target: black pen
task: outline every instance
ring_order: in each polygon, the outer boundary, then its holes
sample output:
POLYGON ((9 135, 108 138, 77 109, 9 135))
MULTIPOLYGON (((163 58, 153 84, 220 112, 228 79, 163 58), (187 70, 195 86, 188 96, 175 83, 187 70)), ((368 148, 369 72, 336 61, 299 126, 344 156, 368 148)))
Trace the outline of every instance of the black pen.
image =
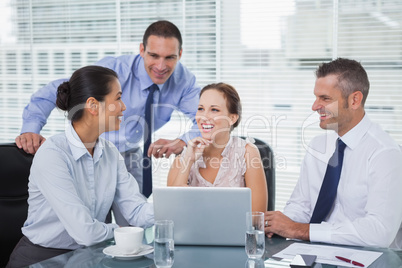
POLYGON ((347 258, 339 256, 334 256, 338 259, 352 264, 357 266, 364 267, 364 264, 360 263, 356 261, 351 260, 347 258))

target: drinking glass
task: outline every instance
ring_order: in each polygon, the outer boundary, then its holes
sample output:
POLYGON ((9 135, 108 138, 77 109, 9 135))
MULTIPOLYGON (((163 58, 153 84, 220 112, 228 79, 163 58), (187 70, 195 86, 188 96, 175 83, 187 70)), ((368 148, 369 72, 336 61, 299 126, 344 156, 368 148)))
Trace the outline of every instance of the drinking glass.
POLYGON ((246 253, 249 258, 260 258, 264 255, 265 249, 265 244, 264 221, 264 212, 246 212, 246 243, 245 247, 246 253))
POLYGON ((161 268, 169 268, 173 265, 174 259, 174 224, 172 220, 159 220, 155 222, 154 246, 154 260, 156 267, 161 268))
POLYGON ((245 265, 245 268, 265 268, 264 260, 261 258, 256 258, 258 259, 252 258, 248 258, 245 265))

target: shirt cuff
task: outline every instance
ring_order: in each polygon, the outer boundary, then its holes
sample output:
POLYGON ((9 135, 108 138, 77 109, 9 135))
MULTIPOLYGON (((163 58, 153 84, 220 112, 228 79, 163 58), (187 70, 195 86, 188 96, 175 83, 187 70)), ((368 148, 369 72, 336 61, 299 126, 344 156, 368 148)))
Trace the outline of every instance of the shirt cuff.
POLYGON ((107 225, 111 228, 111 232, 113 233, 115 229, 119 228, 120 226, 114 223, 111 223, 107 225))
POLYGON ((155 222, 154 217, 154 207, 152 203, 144 202, 141 206, 139 213, 135 216, 135 220, 132 222, 129 221, 129 224, 135 226, 141 227, 145 229, 150 227, 155 224, 153 223, 155 222))
POLYGON ((320 223, 322 224, 310 224, 309 236, 311 242, 319 242, 332 243, 331 240, 331 225, 325 222, 320 223))
POLYGON ((24 133, 31 132, 39 134, 42 128, 42 126, 41 125, 34 122, 24 122, 22 127, 21 130, 21 134, 24 133))
POLYGON ((192 129, 181 136, 178 138, 182 140, 187 144, 189 143, 187 142, 197 137, 201 136, 201 134, 197 126, 197 129, 192 129))
POLYGON ((108 224, 107 225, 107 226, 109 230, 108 229, 107 239, 113 238, 114 236, 114 230, 118 228, 120 228, 120 226, 114 223, 110 223, 108 224))
POLYGON ((155 222, 154 215, 154 207, 152 203, 147 203, 148 209, 148 213, 146 225, 146 228, 153 226, 155 222))
POLYGON ((190 135, 188 132, 179 137, 179 139, 183 140, 187 145, 188 143, 188 141, 191 140, 190 135))

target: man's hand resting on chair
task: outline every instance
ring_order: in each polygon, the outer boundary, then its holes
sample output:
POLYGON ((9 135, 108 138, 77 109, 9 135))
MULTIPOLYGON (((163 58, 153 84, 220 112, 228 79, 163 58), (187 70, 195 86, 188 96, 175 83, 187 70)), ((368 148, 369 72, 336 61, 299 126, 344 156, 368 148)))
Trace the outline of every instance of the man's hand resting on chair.
POLYGON ((46 139, 42 136, 42 135, 30 132, 26 132, 28 133, 23 133, 15 138, 15 142, 18 147, 18 148, 22 149, 27 153, 31 154, 35 154, 40 146, 44 143, 46 139))

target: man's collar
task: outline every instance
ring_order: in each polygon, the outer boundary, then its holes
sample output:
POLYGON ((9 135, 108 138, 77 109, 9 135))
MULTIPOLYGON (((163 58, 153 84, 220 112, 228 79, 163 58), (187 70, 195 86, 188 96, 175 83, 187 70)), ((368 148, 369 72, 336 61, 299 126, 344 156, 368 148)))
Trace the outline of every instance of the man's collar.
POLYGON ((366 114, 365 114, 361 121, 354 127, 349 131, 341 137, 341 139, 349 148, 353 150, 359 143, 367 132, 370 127, 371 127, 372 123, 371 121, 366 114))

